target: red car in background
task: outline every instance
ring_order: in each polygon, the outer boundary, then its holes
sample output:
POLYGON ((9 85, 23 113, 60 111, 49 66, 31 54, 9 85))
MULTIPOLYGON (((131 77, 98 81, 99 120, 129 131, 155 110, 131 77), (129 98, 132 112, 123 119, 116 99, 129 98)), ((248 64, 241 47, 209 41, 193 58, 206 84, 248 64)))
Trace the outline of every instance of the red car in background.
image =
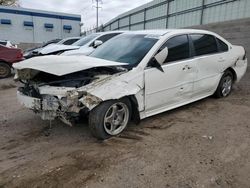
POLYGON ((23 56, 22 50, 17 48, 8 47, 1 45, 0 46, 0 79, 3 78, 9 77, 11 74, 11 72, 12 64, 23 60, 24 59, 23 56))

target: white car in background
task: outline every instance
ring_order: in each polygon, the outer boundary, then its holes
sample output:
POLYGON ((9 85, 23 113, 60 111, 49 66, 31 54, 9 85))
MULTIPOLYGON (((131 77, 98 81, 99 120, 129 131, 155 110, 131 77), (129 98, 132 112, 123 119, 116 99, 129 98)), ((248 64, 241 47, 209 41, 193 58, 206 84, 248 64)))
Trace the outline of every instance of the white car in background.
POLYGON ((77 49, 72 45, 81 39, 81 37, 69 37, 71 38, 66 38, 59 41, 58 43, 54 44, 50 44, 44 47, 34 50, 34 53, 39 56, 44 55, 49 55, 56 54, 64 51, 61 50, 64 49, 66 50, 71 49, 77 49))
POLYGON ((247 69, 247 62, 246 53, 243 47, 233 45, 218 35, 209 31, 181 29, 177 30, 135 31, 122 34, 110 40, 98 48, 89 56, 48 56, 30 59, 14 65, 17 70, 15 79, 23 81, 24 85, 18 89, 18 98, 21 103, 38 114, 45 120, 53 120, 57 118, 70 125, 83 115, 89 116, 89 126, 93 135, 99 139, 105 139, 120 134, 127 126, 131 119, 137 122, 141 119, 182 106, 212 95, 219 97, 226 97, 231 93, 233 84, 241 80, 247 69))
POLYGON ((7 47, 12 48, 17 48, 17 45, 12 44, 10 41, 6 40, 0 40, 0 44, 7 47))
POLYGON ((81 46, 78 49, 66 51, 60 55, 62 55, 83 55, 88 55, 92 53, 96 48, 112 38, 124 32, 122 31, 112 31, 108 32, 103 32, 91 34, 80 40, 73 45, 81 46))
POLYGON ((108 32, 98 33, 94 33, 82 38, 76 42, 71 45, 64 45, 56 44, 50 45, 44 48, 39 51, 40 56, 49 55, 67 55, 66 51, 76 50, 81 49, 85 54, 83 55, 90 54, 95 49, 99 46, 101 45, 108 40, 117 35, 123 33, 120 31, 116 31, 118 32, 108 32))
POLYGON ((40 51, 43 49, 49 46, 60 45, 70 45, 74 43, 80 39, 80 37, 69 37, 71 38, 59 39, 54 39, 47 42, 42 45, 43 46, 37 47, 30 49, 25 50, 24 54, 24 58, 27 59, 38 56, 42 55, 40 53, 40 51))

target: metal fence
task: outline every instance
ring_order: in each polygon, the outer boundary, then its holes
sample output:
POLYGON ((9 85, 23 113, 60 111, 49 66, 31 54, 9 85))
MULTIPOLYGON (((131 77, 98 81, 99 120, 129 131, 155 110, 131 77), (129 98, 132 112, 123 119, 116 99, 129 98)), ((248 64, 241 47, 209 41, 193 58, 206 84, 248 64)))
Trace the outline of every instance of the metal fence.
POLYGON ((99 31, 120 30, 133 30, 154 29, 177 28, 187 27, 197 25, 219 22, 238 19, 243 18, 250 17, 250 0, 155 0, 121 15, 113 19, 109 22, 102 26, 98 29, 99 31))

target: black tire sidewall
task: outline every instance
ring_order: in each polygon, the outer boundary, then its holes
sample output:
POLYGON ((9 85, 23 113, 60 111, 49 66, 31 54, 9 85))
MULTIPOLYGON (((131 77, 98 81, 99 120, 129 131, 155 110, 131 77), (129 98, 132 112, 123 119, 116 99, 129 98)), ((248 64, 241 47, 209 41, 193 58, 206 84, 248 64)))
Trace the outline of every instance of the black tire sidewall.
POLYGON ((223 75, 220 81, 217 89, 215 93, 215 95, 217 98, 221 98, 229 96, 232 90, 232 87, 230 93, 228 95, 224 96, 223 96, 222 92, 222 88, 224 81, 224 79, 228 76, 230 76, 232 80, 232 86, 233 84, 233 73, 232 75, 231 71, 226 71, 223 75))
POLYGON ((129 112, 129 117, 128 124, 131 118, 132 108, 129 99, 125 98, 122 99, 105 101, 100 104, 92 110, 90 111, 89 118, 89 127, 92 134, 92 135, 98 139, 103 140, 104 140, 109 138, 113 136, 109 134, 105 131, 104 124, 104 118, 106 113, 110 107, 111 106, 115 103, 120 102, 124 103, 128 108, 129 112))
POLYGON ((7 72, 8 71, 6 75, 1 75, 0 73, 0 79, 9 77, 11 74, 11 68, 8 64, 1 62, 0 61, 0 66, 6 68, 7 72))

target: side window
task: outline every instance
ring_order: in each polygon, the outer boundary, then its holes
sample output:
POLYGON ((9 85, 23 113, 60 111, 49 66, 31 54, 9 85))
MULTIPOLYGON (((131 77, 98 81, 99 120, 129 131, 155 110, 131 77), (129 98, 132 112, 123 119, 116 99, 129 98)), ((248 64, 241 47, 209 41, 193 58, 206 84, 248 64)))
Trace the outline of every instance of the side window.
POLYGON ((162 49, 166 47, 168 47, 168 56, 166 60, 166 62, 178 61, 179 60, 186 59, 190 57, 189 48, 189 43, 187 35, 182 35, 171 38, 160 48, 162 49))
POLYGON ((0 42, 1 45, 6 45, 8 43, 6 42, 0 42))
POLYGON ((228 49, 228 45, 219 39, 217 37, 218 45, 220 52, 224 52, 228 51, 229 47, 228 49))
POLYGON ((70 39, 66 41, 65 40, 64 45, 70 45, 77 41, 78 40, 80 39, 70 39))
POLYGON ((107 34, 102 36, 95 40, 99 40, 103 42, 104 43, 110 39, 114 37, 119 34, 121 33, 113 33, 111 34, 107 34))
POLYGON ((198 34, 195 34, 191 35, 192 40, 194 45, 195 55, 198 56, 208 54, 218 53, 218 49, 215 37, 211 35, 198 34))

